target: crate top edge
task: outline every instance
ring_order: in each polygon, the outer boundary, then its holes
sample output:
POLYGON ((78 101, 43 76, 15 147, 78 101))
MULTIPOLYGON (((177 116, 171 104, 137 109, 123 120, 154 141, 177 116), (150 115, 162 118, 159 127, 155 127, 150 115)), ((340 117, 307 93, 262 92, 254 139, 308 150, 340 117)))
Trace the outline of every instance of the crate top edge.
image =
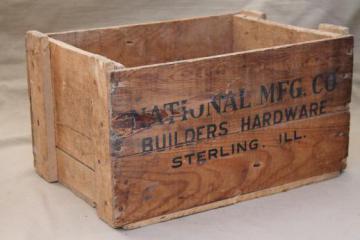
POLYGON ((68 30, 64 31, 55 32, 43 33, 50 37, 57 35, 64 34, 80 33, 93 31, 104 30, 111 30, 128 27, 132 27, 150 25, 164 23, 170 23, 186 21, 190 21, 200 19, 204 19, 214 17, 223 17, 235 15, 240 13, 240 11, 236 11, 238 12, 222 13, 213 15, 201 16, 188 17, 182 18, 172 19, 156 20, 152 20, 144 22, 137 23, 133 23, 114 25, 110 26, 98 27, 83 29, 68 30))
MULTIPOLYGON (((336 37, 320 39, 307 41, 296 43, 285 44, 276 46, 247 50, 221 54, 203 57, 199 57, 195 58, 179 60, 159 63, 145 65, 130 67, 126 67, 118 68, 112 71, 112 80, 114 80, 117 73, 129 71, 134 71, 142 69, 148 69, 158 67, 164 67, 174 65, 184 64, 195 63, 212 59, 217 59, 234 56, 239 55, 255 53, 269 51, 273 51, 286 48, 289 48, 302 45, 307 45, 315 43, 328 42, 336 40, 347 39, 353 41, 354 36, 350 34, 346 35, 340 35, 336 37)), ((352 42, 352 48, 353 44, 352 42)))
POLYGON ((320 41, 327 41, 347 37, 353 37, 353 35, 346 33, 344 34, 336 32, 337 28, 341 30, 345 27, 327 24, 320 24, 318 29, 314 29, 302 27, 271 21, 266 19, 266 14, 264 18, 258 17, 254 17, 252 13, 259 14, 262 12, 243 10, 234 12, 215 15, 195 17, 148 22, 113 26, 87 29, 73 30, 60 32, 44 33, 37 31, 29 31, 26 33, 34 33, 40 36, 47 37, 50 42, 78 53, 86 56, 95 58, 103 62, 111 62, 116 67, 111 71, 114 72, 123 71, 167 65, 178 64, 186 62, 194 62, 214 58, 219 58, 234 55, 268 50, 273 49, 285 48, 298 45, 307 44, 320 41), (292 43, 269 47, 221 54, 203 57, 199 57, 181 60, 157 63, 131 67, 126 67, 120 62, 108 58, 102 55, 87 51, 71 44, 55 38, 59 35, 90 32, 92 31, 111 30, 129 27, 142 26, 165 23, 170 23, 188 21, 218 17, 225 17, 227 16, 233 16, 245 18, 264 24, 286 28, 294 31, 307 32, 324 36, 324 39, 306 41, 297 43, 292 43), (320 26, 325 25, 325 28, 320 26))
POLYGON ((181 22, 202 19, 221 17, 232 16, 239 16, 243 15, 245 17, 251 18, 252 20, 261 22, 267 24, 271 25, 285 27, 297 31, 303 31, 310 32, 321 35, 325 37, 336 37, 343 34, 331 32, 324 29, 322 30, 318 29, 314 29, 292 25, 278 22, 269 20, 264 18, 258 18, 247 14, 247 12, 257 12, 255 11, 240 10, 242 11, 231 12, 205 16, 197 16, 185 18, 172 19, 148 21, 148 22, 133 23, 116 25, 103 27, 99 27, 84 29, 80 29, 70 30, 55 32, 43 33, 47 36, 53 38, 57 35, 80 33, 95 31, 108 30, 113 30, 121 28, 141 26, 160 24, 181 22))

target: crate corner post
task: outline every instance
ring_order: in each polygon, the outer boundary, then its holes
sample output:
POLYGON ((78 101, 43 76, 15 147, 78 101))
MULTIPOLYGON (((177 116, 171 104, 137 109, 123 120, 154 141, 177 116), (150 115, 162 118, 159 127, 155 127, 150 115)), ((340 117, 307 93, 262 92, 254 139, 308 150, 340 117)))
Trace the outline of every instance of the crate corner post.
POLYGON ((52 83, 50 63, 50 53, 48 36, 47 35, 37 31, 28 31, 26 34, 26 47, 27 69, 31 117, 32 139, 35 171, 48 182, 57 182, 58 178, 57 173, 57 166, 55 146, 54 105, 53 88, 52 83))
POLYGON ((95 63, 94 67, 97 84, 97 90, 98 104, 94 105, 93 117, 95 125, 98 126, 98 131, 96 131, 95 144, 102 147, 99 147, 96 152, 95 169, 95 203, 97 214, 101 219, 114 228, 119 227, 115 224, 114 217, 114 198, 113 167, 113 160, 111 154, 112 151, 111 146, 111 102, 110 98, 111 94, 111 77, 113 72, 124 67, 122 64, 97 56, 95 58, 95 63))

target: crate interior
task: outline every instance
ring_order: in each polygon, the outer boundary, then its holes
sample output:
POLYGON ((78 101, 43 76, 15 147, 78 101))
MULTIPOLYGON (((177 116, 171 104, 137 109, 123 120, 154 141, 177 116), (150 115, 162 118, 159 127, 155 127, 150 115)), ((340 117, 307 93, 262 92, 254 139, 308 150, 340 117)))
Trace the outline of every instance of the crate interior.
POLYGON ((327 33, 316 30, 312 30, 274 23, 269 21, 250 18, 240 15, 225 15, 219 16, 173 21, 125 26, 112 27, 100 29, 67 32, 50 34, 50 37, 57 39, 89 52, 98 54, 120 63, 126 67, 132 67, 204 57, 229 53, 296 43, 327 38, 331 36, 327 33))

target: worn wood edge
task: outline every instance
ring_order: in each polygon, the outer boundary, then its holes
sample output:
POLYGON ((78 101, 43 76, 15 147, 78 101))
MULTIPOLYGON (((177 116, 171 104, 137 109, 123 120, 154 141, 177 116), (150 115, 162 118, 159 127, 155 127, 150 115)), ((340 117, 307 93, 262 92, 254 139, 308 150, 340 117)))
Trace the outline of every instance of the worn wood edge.
POLYGON ((49 37, 49 42, 50 42, 59 46, 60 47, 70 50, 77 53, 88 57, 97 59, 98 61, 107 62, 111 62, 115 67, 115 69, 121 69, 125 66, 124 65, 118 62, 112 60, 104 56, 87 51, 81 49, 65 42, 61 41, 51 37, 49 37))
POLYGON ((37 31, 27 31, 26 36, 27 74, 28 84, 28 91, 30 103, 32 137, 35 171, 48 182, 57 182, 58 178, 57 174, 57 170, 55 130, 55 107, 51 71, 49 39, 45 34, 37 31), (34 113, 34 106, 32 104, 33 93, 36 91, 35 86, 32 86, 32 81, 42 81, 43 90, 37 97, 42 96, 44 105, 42 106, 44 113, 44 119, 41 119, 46 128, 46 136, 42 136, 47 144, 46 149, 46 154, 45 159, 41 160, 37 157, 37 148, 35 139, 36 131, 34 125, 38 123, 34 120, 38 117, 34 116, 41 113, 34 113), (31 72, 35 70, 31 68, 32 62, 30 61, 35 61, 35 55, 39 55, 38 64, 42 67, 38 70, 41 77, 37 79, 31 72))
POLYGON ((286 29, 291 30, 296 32, 309 33, 321 36, 328 37, 332 38, 337 37, 342 34, 335 33, 337 32, 322 31, 318 29, 314 29, 297 26, 281 23, 269 20, 265 18, 257 17, 253 17, 257 15, 251 15, 240 13, 233 16, 236 17, 241 18, 250 21, 258 22, 258 23, 267 25, 286 29))
POLYGON ((98 100, 93 105, 93 113, 92 117, 98 127, 98 131, 96 131, 94 138, 96 146, 102 146, 97 148, 95 154, 94 176, 95 192, 93 201, 97 212, 98 217, 108 224, 113 226, 113 209, 114 211, 113 194, 112 163, 110 156, 110 124, 111 118, 110 111, 110 74, 115 70, 123 68, 123 65, 100 55, 88 52, 64 42, 49 37, 49 43, 57 45, 57 46, 87 57, 91 60, 92 66, 89 70, 93 76, 97 86, 96 96, 93 96, 98 100))
POLYGON ((59 182, 63 185, 69 189, 77 196, 87 202, 90 206, 95 207, 94 194, 95 196, 95 184, 94 171, 82 163, 72 157, 62 150, 58 148, 56 150, 58 158, 58 168, 59 172, 58 174, 59 182), (77 177, 82 176, 79 178, 77 177))
POLYGON ((123 68, 121 64, 116 63, 112 61, 103 61, 101 58, 96 60, 95 70, 97 74, 96 79, 100 87, 98 88, 99 96, 102 104, 98 104, 95 110, 96 114, 95 118, 100 129, 96 138, 97 144, 102 146, 102 150, 97 153, 95 165, 95 185, 96 193, 95 197, 97 213, 100 219, 101 219, 111 226, 114 226, 115 197, 114 190, 113 168, 113 164, 111 156, 111 113, 112 111, 110 102, 111 102, 111 85, 110 81, 112 73, 115 70, 123 68))
POLYGON ((116 30, 116 29, 129 27, 144 26, 151 25, 168 23, 181 22, 186 21, 199 20, 214 17, 221 17, 232 16, 232 15, 240 13, 239 11, 235 12, 229 12, 216 14, 212 15, 200 16, 188 17, 177 19, 167 19, 155 21, 149 21, 141 23, 136 23, 124 24, 116 25, 105 27, 94 28, 82 29, 65 31, 57 32, 52 32, 46 33, 49 37, 56 38, 56 36, 66 34, 80 33, 87 32, 102 30, 116 30))
MULTIPOLYGON (((107 58, 100 55, 89 52, 73 46, 64 42, 49 38, 50 50, 53 51, 53 58, 57 53, 58 51, 66 53, 71 56, 68 62, 63 64, 70 65, 79 64, 72 58, 78 59, 82 59, 86 65, 73 67, 74 70, 87 72, 93 79, 95 84, 91 86, 91 90, 92 89, 98 94, 102 91, 107 91, 102 88, 99 92, 97 88, 101 86, 101 81, 97 81, 98 74, 96 65, 100 64, 98 63, 108 62, 112 64, 117 68, 122 67, 122 65, 107 58)), ((76 152, 71 151, 74 147, 74 145, 64 144, 63 137, 72 133, 79 134, 71 128, 67 128, 73 131, 65 131, 61 128, 64 126, 61 122, 56 122, 55 125, 57 132, 58 130, 57 138, 58 136, 57 147, 58 147, 67 153, 71 155, 74 159, 79 161, 86 165, 91 169, 95 169, 94 155, 88 156, 87 160, 85 156, 77 155, 76 152)), ((91 106, 92 109, 101 100, 96 96, 91 94, 92 101, 91 106)), ((90 144, 94 142, 94 138, 87 136, 89 140, 90 144)), ((90 129, 92 133, 92 131, 96 131, 99 129, 90 129)), ((67 81, 72 81, 71 77, 70 77, 67 81)), ((96 152, 98 149, 93 149, 92 151, 96 152)), ((94 116, 88 116, 93 119, 94 116)), ((91 80, 89 79, 81 79, 84 80, 91 80)), ((74 119, 75 116, 70 117, 74 119)), ((52 66, 53 68, 57 66, 52 66)), ((54 78, 56 77, 54 74, 54 78)))
POLYGON ((154 224, 189 215, 209 210, 227 206, 235 204, 240 202, 258 198, 275 194, 287 191, 296 188, 314 183, 320 182, 329 179, 339 176, 343 170, 329 173, 300 180, 282 185, 250 193, 235 196, 227 199, 214 202, 196 207, 164 215, 140 221, 128 224, 121 226, 116 226, 123 229, 128 230, 133 229, 152 224, 154 224))
POLYGON ((337 38, 327 38, 315 40, 308 41, 297 43, 287 44, 271 47, 262 48, 235 52, 216 55, 196 58, 180 60, 146 65, 131 67, 120 67, 114 70, 113 75, 114 77, 117 72, 133 71, 136 70, 149 68, 166 66, 171 65, 176 65, 192 63, 209 60, 222 58, 234 56, 239 55, 254 53, 260 52, 273 51, 280 49, 290 48, 296 46, 313 44, 314 43, 328 42, 340 39, 353 39, 353 35, 337 35, 337 38))
POLYGON ((267 15, 260 11, 247 9, 243 9, 235 12, 230 12, 217 14, 206 16, 198 16, 186 18, 174 19, 155 21, 151 21, 143 23, 139 23, 118 25, 110 26, 106 27, 83 29, 73 30, 58 32, 54 32, 46 33, 48 36, 55 39, 57 36, 62 35, 68 34, 88 32, 102 30, 115 30, 120 28, 142 26, 158 24, 171 23, 204 19, 214 17, 238 16, 245 18, 252 18, 253 20, 262 21, 268 24, 273 25, 289 28, 292 30, 310 32, 324 36, 335 37, 339 34, 334 33, 321 31, 316 29, 312 29, 294 26, 275 22, 267 20, 267 15))
MULTIPOLYGON (((347 157, 346 157, 344 158, 343 158, 341 162, 342 162, 342 167, 340 171, 341 171, 341 173, 346 170, 347 166, 347 157)), ((346 148, 349 148, 349 137, 348 140, 348 147, 346 148)), ((348 153, 348 150, 347 151, 348 153)))
POLYGON ((320 23, 318 27, 319 30, 322 31, 329 32, 342 35, 346 35, 350 34, 349 29, 348 27, 341 26, 337 25, 324 23, 320 23))
MULTIPOLYGON (((311 120, 315 120, 323 118, 334 117, 338 115, 344 114, 348 114, 350 120, 350 116, 349 107, 350 102, 345 103, 347 104, 336 106, 338 107, 333 107, 330 112, 327 112, 320 116, 317 116, 311 117, 311 120)), ((263 127, 261 129, 249 130, 246 132, 251 133, 259 133, 268 131, 274 129, 274 127, 282 127, 288 124, 285 123, 280 123, 276 126, 272 125, 263 127)), ((308 119, 296 119, 298 120, 293 120, 292 122, 297 124, 301 124, 310 120, 308 119)), ((123 158, 137 156, 141 155, 141 152, 135 152, 134 154, 122 156, 118 156, 119 158, 123 158)), ((342 163, 344 163, 344 170, 346 167, 346 158, 342 160, 342 163)), ((230 132, 231 136, 233 134, 240 134, 242 133, 238 131, 236 132, 230 132)), ((349 132, 349 128, 348 126, 347 132, 349 132)), ((196 142, 201 144, 201 141, 196 142)), ((349 138, 347 138, 348 143, 349 142, 349 138)), ((348 150, 349 146, 347 146, 348 150)), ((349 122, 348 125, 349 127, 349 122)))
POLYGON ((261 19, 266 20, 267 16, 264 12, 254 10, 250 10, 244 9, 246 10, 242 10, 236 15, 241 15, 241 16, 253 18, 257 19, 261 19))

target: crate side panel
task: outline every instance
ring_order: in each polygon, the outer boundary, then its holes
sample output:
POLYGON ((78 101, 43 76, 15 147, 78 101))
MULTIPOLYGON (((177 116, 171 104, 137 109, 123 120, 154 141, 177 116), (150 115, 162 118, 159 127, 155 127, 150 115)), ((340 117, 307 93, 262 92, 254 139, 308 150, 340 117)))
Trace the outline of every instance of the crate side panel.
POLYGON ((112 153, 114 165, 115 225, 118 226, 170 213, 296 181, 342 170, 345 166, 344 160, 347 156, 348 146, 349 117, 347 105, 350 101, 352 70, 352 54, 353 40, 350 36, 338 39, 317 41, 309 43, 251 52, 181 63, 123 70, 115 73, 112 80, 112 153))
MULTIPOLYGON (((112 176, 109 145, 110 143, 110 134, 109 123, 110 119, 109 92, 110 72, 119 66, 119 65, 105 58, 85 52, 57 40, 51 39, 50 43, 52 66, 52 73, 54 77, 54 84, 57 114, 56 117, 56 132, 57 148, 64 154, 72 158, 72 160, 82 164, 94 172, 92 186, 94 188, 91 193, 93 194, 90 199, 95 202, 99 217, 111 225, 113 213, 112 208, 112 176)), ((89 195, 89 189, 85 187, 85 189, 79 188, 76 190, 85 196, 89 195)), ((67 184, 73 189, 84 184, 78 184, 68 181, 67 184)))
POLYGON ((111 161, 110 150, 110 141, 111 137, 110 124, 111 109, 110 102, 110 77, 112 72, 116 69, 120 67, 118 64, 108 61, 98 61, 96 68, 98 83, 99 88, 96 97, 99 103, 94 106, 94 115, 92 116, 99 130, 96 132, 95 141, 97 148, 95 172, 96 184, 96 205, 98 216, 110 225, 114 226, 114 201, 113 170, 113 162, 111 161))
POLYGON ((270 21, 245 17, 241 15, 235 15, 233 19, 233 52, 242 51, 254 49, 271 47, 276 46, 287 44, 297 43, 319 39, 330 38, 330 34, 318 33, 313 30, 302 29, 288 25, 275 23, 270 21))
POLYGON ((71 33, 54 34, 50 35, 55 38, 66 42, 84 50, 101 55, 113 60, 121 63, 128 67, 180 60, 214 55, 231 52, 232 50, 232 16, 228 15, 182 20, 161 22, 157 23, 122 26, 115 28, 98 29, 71 33))
POLYGON ((88 166, 89 168, 94 169, 95 159, 95 153, 96 147, 94 143, 94 133, 97 129, 91 116, 93 115, 93 107, 96 103, 97 83, 94 70, 95 63, 95 59, 62 46, 54 42, 50 42, 52 71, 54 85, 54 89, 56 108, 56 121, 57 147, 69 155, 88 166))

